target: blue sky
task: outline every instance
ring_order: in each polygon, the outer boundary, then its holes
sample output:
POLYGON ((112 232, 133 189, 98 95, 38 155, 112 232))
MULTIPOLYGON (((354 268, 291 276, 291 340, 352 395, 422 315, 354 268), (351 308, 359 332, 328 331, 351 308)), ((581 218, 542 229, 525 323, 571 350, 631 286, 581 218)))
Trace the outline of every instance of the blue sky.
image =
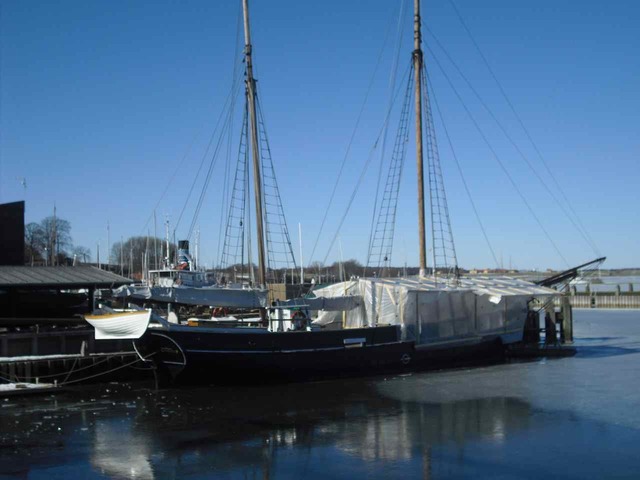
MULTIPOLYGON (((234 64, 241 66, 236 43, 239 1, 77 1, 37 2, 4 0, 0 11, 0 203, 26 199, 26 221, 38 221, 54 211, 71 222, 74 244, 106 251, 108 222, 112 241, 153 231, 152 212, 157 203, 158 224, 165 215, 175 225, 231 85, 234 64), (167 184, 169 191, 158 205, 167 184)), ((640 266, 639 160, 640 4, 634 1, 543 0, 532 2, 455 0, 458 9, 586 229, 611 267, 640 266)), ((329 243, 384 120, 400 3, 380 0, 283 1, 251 3, 251 15, 256 73, 286 214, 297 250, 298 222, 302 224, 305 265, 315 240, 320 239, 313 260, 339 259, 338 245, 328 252, 329 243), (318 230, 370 81, 372 87, 323 231, 318 230), (373 76, 382 49, 380 68, 373 76)), ((427 62, 435 93, 477 208, 499 262, 515 268, 560 268, 588 261, 596 255, 526 165, 470 91, 428 33, 424 37, 563 256, 558 255, 498 165, 428 52, 427 62)), ((550 187, 555 187, 447 0, 422 1, 424 21, 550 187)), ((460 265, 467 268, 496 266, 479 228, 441 128, 437 124, 441 160, 460 265)), ((418 264, 413 140, 404 169, 393 264, 418 264)), ((371 166, 340 235, 344 257, 365 261, 377 170, 371 166)), ((217 260, 224 160, 218 160, 199 220, 202 258, 209 266, 217 260)), ((409 62, 411 49, 411 11, 402 18, 401 72, 409 62)), ((189 227, 199 183, 178 228, 178 237, 189 227)))

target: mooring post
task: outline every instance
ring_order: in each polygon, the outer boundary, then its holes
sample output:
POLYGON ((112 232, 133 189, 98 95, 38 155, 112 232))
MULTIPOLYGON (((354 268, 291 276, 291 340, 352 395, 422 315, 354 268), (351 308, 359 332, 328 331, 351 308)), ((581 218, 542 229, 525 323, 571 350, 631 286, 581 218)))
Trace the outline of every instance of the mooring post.
POLYGON ((567 296, 562 296, 562 305, 563 323, 562 323, 564 343, 573 343, 573 325, 572 308, 570 300, 567 296))
POLYGON ((554 302, 550 302, 545 308, 545 344, 557 344, 556 319, 556 315, 554 302))
POLYGON ((540 341, 540 331, 539 312, 532 309, 528 311, 527 317, 525 322, 524 333, 524 342, 528 344, 538 344, 540 341))

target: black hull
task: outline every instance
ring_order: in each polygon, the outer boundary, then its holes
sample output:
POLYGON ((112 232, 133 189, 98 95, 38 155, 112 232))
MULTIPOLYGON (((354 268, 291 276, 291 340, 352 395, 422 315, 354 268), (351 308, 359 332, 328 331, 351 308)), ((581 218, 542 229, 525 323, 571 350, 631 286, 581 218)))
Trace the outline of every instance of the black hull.
POLYGON ((407 368, 413 361, 414 343, 400 341, 398 327, 384 327, 330 331, 266 333, 244 332, 240 329, 230 333, 194 327, 190 329, 162 330, 150 330, 135 343, 139 353, 155 363, 162 383, 181 384, 262 383, 297 381, 336 376, 364 374, 407 368))
POLYGON ((413 341, 400 341, 398 327, 387 327, 307 332, 259 333, 244 332, 240 329, 232 333, 199 328, 168 330, 150 330, 135 343, 139 353, 154 362, 160 384, 164 386, 182 384, 197 385, 250 383, 259 384, 313 380, 327 378, 455 367, 469 364, 490 363, 501 360, 504 350, 501 342, 495 340, 464 347, 430 349, 416 349, 413 341))

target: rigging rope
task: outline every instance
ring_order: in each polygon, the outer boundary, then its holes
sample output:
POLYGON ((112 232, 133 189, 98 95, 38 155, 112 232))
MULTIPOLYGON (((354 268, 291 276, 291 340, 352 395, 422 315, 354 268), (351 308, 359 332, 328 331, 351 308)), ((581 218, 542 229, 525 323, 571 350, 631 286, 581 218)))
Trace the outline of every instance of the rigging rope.
MULTIPOLYGON (((123 356, 125 354, 129 354, 132 352, 125 352, 118 354, 110 355, 99 361, 86 366, 75 369, 75 366, 80 357, 76 357, 70 370, 67 371, 49 375, 37 375, 38 379, 58 377, 65 375, 64 381, 58 383, 59 386, 80 382, 99 377, 130 366, 147 359, 156 354, 156 351, 148 355, 143 359, 137 356, 136 360, 126 364, 120 365, 112 369, 78 379, 67 381, 71 374, 95 367, 114 358, 123 356)), ((0 379, 9 383, 18 382, 26 382, 28 377, 12 375, 12 378, 7 378, 0 376, 0 379)))
MULTIPOLYGON (((391 112, 387 112, 387 115, 372 147, 355 186, 343 215, 339 223, 335 233, 330 243, 322 263, 326 263, 328 257, 333 247, 351 207, 370 164, 373 158, 373 154, 376 149, 388 122, 391 112)), ((402 78, 401 85, 404 84, 405 79, 410 70, 411 64, 402 78)), ((393 101, 395 102, 399 94, 403 89, 398 88, 393 101)))
POLYGON ((428 163, 429 198, 430 202, 433 257, 433 273, 435 278, 438 272, 439 263, 438 258, 442 260, 442 266, 448 274, 453 274, 458 277, 458 265, 456 252, 443 177, 441 169, 437 140, 430 101, 430 92, 427 86, 426 67, 423 63, 422 79, 424 92, 423 96, 426 146, 426 155, 428 163))
MULTIPOLYGON (((204 129, 204 124, 197 133, 196 132, 189 145, 186 152, 178 165, 170 177, 160 197, 153 208, 152 213, 142 227, 141 232, 144 233, 152 219, 160 204, 169 190, 171 186, 175 185, 175 178, 179 171, 181 171, 197 139, 204 129)), ((210 145, 225 114, 227 106, 233 95, 233 87, 229 92, 219 116, 216 122, 216 125, 210 137, 209 144, 210 145)), ((204 157, 202 161, 204 163, 204 157)))
POLYGON ((595 243, 584 226, 581 220, 561 186, 553 174, 536 143, 533 139, 520 116, 513 105, 486 58, 463 19, 453 0, 449 0, 455 12, 463 27, 467 33, 487 68, 497 85, 500 91, 537 154, 561 195, 580 226, 589 240, 588 242, 598 256, 601 256, 600 252, 595 243))
MULTIPOLYGON (((489 239, 485 228, 482 222, 469 188, 460 163, 456 153, 450 136, 436 97, 433 89, 431 86, 430 89, 431 99, 433 99, 436 111, 446 137, 459 173, 468 198, 471 204, 475 216, 494 261, 497 268, 501 267, 497 257, 489 239)), ((430 77, 426 74, 426 80, 428 85, 431 85, 430 77)))
POLYGON ((231 190, 222 253, 220 260, 221 266, 224 269, 234 265, 240 264, 244 276, 244 247, 249 225, 249 215, 246 209, 249 185, 248 163, 249 159, 248 152, 248 106, 245 101, 244 113, 241 130, 234 180, 231 190))
MULTIPOLYGON (((219 260, 221 258, 222 238, 225 219, 225 213, 230 206, 226 204, 229 199, 229 195, 232 154, 233 136, 233 128, 229 129, 227 148, 227 160, 225 163, 223 186, 221 196, 221 209, 216 256, 215 258, 219 260)), ((242 23, 242 5, 238 2, 238 9, 236 27, 236 38, 233 67, 234 67, 233 76, 234 81, 239 81, 240 79, 238 66, 241 64, 235 60, 240 56, 241 44, 241 32, 243 28, 242 23)), ((235 105, 232 104, 231 111, 235 111, 235 105)))
MULTIPOLYGON (((226 110, 225 120, 220 129, 220 133, 212 156, 209 165, 197 204, 195 212, 193 216, 191 225, 188 231, 186 238, 190 238, 206 191, 213 167, 216 163, 225 132, 229 129, 232 122, 231 113, 231 109, 239 92, 237 85, 235 95, 230 96, 225 104, 226 110)), ((174 235, 180 224, 181 220, 189 202, 197 182, 201 177, 201 173, 214 141, 218 127, 217 125, 209 140, 207 147, 203 155, 199 166, 191 185, 177 221, 174 227, 174 235)))
MULTIPOLYGON (((410 61, 409 74, 397 132, 388 169, 388 173, 376 223, 372 225, 366 267, 371 266, 372 259, 377 259, 377 268, 381 276, 385 277, 385 271, 390 265, 393 246, 399 190, 409 136, 410 115, 413 107, 412 97, 413 77, 413 61, 410 61)), ((379 201, 376 195, 376 206, 379 201)), ((385 133, 389 129, 385 127, 385 133)), ((378 195, 379 188, 375 194, 378 195)))
MULTIPOLYGON (((259 135, 261 167, 263 186, 262 192, 264 206, 265 232, 267 247, 267 268, 274 269, 284 268, 285 270, 292 267, 297 273, 297 266, 287 224, 270 148, 262 105, 256 91, 256 107, 259 135), (276 245, 280 246, 280 249, 276 249, 276 245)), ((278 281, 272 277, 272 281, 278 281)), ((271 272, 274 276, 276 271, 271 272)))
MULTIPOLYGON (((84 370, 89 369, 106 362, 110 360, 113 357, 109 356, 90 365, 87 365, 74 370, 71 370, 77 372, 84 370)), ((37 375, 37 378, 41 379, 59 377, 72 372, 70 371, 60 372, 60 373, 45 375, 37 375)), ((13 375, 13 378, 17 381, 26 381, 28 377, 21 377, 17 375, 13 375)))
POLYGON ((564 205, 553 192, 553 191, 540 175, 522 150, 508 133, 506 129, 480 95, 449 54, 441 43, 429 29, 426 29, 451 63, 472 92, 491 117, 502 132, 529 168, 534 175, 539 181, 550 196, 555 202, 585 241, 597 256, 601 255, 593 242, 588 236, 587 232, 577 224, 573 217, 567 210, 564 205))
POLYGON ((154 352, 142 359, 138 357, 133 361, 103 372, 78 379, 67 381, 62 382, 57 385, 61 385, 59 386, 66 385, 76 383, 88 380, 95 378, 112 373, 115 371, 128 367, 142 361, 144 361, 158 352, 154 352))
POLYGON ((385 50, 393 22, 390 22, 383 40, 383 44, 378 56, 374 69, 365 93, 364 99, 357 117, 356 122, 347 146, 336 180, 329 198, 329 202, 325 210, 323 218, 310 255, 308 265, 310 266, 313 260, 318 243, 332 205, 338 185, 351 150, 352 145, 359 127, 371 90, 385 50))
MULTIPOLYGON (((203 203, 207 188, 210 181, 213 170, 218 158, 218 154, 222 145, 224 132, 228 128, 230 128, 232 117, 228 117, 227 121, 223 126, 220 136, 213 153, 205 178, 203 185, 188 232, 187 239, 191 238, 196 223, 203 203)), ((240 87, 238 83, 238 85, 238 90, 240 87)), ((207 148, 208 153, 209 148, 207 148)))
POLYGON ((437 58, 431 49, 427 46, 428 51, 456 96, 473 124, 487 146, 500 167, 519 196, 558 255, 567 266, 569 266, 568 262, 559 249, 526 198, 509 172, 483 131, 461 96, 437 58))
MULTIPOLYGON (((404 35, 404 28, 407 22, 403 21, 405 5, 406 2, 400 1, 400 12, 398 16, 396 53, 390 75, 389 86, 389 102, 387 112, 390 112, 393 107, 393 93, 395 90, 396 80, 401 52, 401 46, 404 35)), ((369 259, 371 255, 372 243, 374 240, 374 231, 382 176, 388 131, 388 124, 384 131, 380 157, 380 163, 374 203, 374 207, 372 213, 369 242, 368 251, 369 253, 365 270, 369 265, 369 259)))

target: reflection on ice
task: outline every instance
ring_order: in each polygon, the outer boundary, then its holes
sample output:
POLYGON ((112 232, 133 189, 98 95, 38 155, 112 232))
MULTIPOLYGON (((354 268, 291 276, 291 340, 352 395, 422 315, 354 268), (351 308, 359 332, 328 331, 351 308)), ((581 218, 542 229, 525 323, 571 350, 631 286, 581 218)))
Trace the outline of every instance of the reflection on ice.
POLYGON ((444 403, 425 403, 395 400, 376 393, 377 381, 351 381, 301 385, 288 391, 285 402, 270 389, 236 389, 231 396, 225 397, 222 390, 200 390, 187 399, 181 391, 159 403, 152 395, 146 399, 144 408, 152 413, 153 422, 146 416, 137 416, 132 429, 102 425, 97 429, 92 462, 108 475, 127 476, 125 465, 136 465, 139 478, 151 478, 151 473, 177 475, 198 471, 248 475, 278 473, 278 459, 294 454, 312 459, 328 448, 335 452, 332 457, 338 462, 343 458, 351 457, 367 463, 409 461, 416 458, 429 464, 431 448, 449 444, 462 449, 468 442, 478 440, 503 441, 507 435, 529 427, 530 407, 525 402, 505 397, 474 399, 444 403), (166 453, 162 458, 149 456, 154 451, 166 453), (123 444, 137 446, 126 453, 122 448, 123 444), (114 444, 110 437, 119 438, 119 444, 114 444), (168 418, 160 413, 172 411, 168 418), (118 463, 119 458, 129 460, 118 463))
POLYGON ((148 438, 133 431, 130 423, 124 423, 120 420, 102 420, 95 423, 94 430, 93 448, 90 459, 92 466, 100 473, 111 478, 154 479, 150 458, 151 452, 148 438))
POLYGON ((636 478, 640 465, 636 450, 640 440, 639 391, 636 386, 640 361, 640 324, 637 312, 577 312, 575 330, 578 347, 587 346, 575 357, 564 359, 390 377, 380 377, 264 387, 226 387, 156 391, 127 385, 82 386, 55 397, 14 398, 0 410, 0 474, 15 478, 182 478, 186 477, 269 478, 465 478, 555 478, 562 475, 573 478, 636 478), (613 348, 627 349, 626 355, 598 355, 613 348))
POLYGON ((428 447, 452 443, 461 447, 467 442, 482 439, 487 439, 500 442, 509 433, 528 427, 530 410, 526 403, 508 398, 490 398, 439 404, 404 404, 399 412, 393 416, 369 416, 365 422, 346 423, 333 440, 340 449, 351 455, 356 455, 366 460, 391 460, 410 459, 418 446, 426 452, 428 447))

